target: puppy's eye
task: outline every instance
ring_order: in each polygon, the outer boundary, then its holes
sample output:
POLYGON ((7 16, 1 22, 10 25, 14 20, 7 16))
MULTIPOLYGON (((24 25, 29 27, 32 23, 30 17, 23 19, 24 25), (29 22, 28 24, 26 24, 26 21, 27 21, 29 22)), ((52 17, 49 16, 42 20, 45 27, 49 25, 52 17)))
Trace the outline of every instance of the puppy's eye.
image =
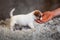
POLYGON ((41 17, 40 15, 39 17, 41 17))

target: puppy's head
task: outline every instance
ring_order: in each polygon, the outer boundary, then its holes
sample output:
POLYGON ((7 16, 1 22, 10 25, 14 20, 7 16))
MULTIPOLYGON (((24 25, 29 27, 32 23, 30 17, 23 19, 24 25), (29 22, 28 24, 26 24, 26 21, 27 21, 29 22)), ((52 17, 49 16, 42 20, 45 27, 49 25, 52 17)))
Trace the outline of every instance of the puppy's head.
POLYGON ((36 16, 36 20, 41 20, 43 14, 38 10, 35 10, 34 13, 35 18, 36 16))

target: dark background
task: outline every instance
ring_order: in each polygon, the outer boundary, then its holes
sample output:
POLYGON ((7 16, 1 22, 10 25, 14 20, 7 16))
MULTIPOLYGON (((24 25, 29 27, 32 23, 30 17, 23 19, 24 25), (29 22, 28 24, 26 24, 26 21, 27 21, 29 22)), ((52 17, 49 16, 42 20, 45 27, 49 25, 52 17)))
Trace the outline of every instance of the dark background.
POLYGON ((5 20, 6 18, 10 18, 9 12, 10 12, 12 8, 16 8, 15 13, 14 11, 14 15, 21 14, 29 13, 30 12, 36 9, 38 9, 43 12, 48 10, 52 10, 60 7, 60 0, 0 0, 0 21, 1 19, 5 20))

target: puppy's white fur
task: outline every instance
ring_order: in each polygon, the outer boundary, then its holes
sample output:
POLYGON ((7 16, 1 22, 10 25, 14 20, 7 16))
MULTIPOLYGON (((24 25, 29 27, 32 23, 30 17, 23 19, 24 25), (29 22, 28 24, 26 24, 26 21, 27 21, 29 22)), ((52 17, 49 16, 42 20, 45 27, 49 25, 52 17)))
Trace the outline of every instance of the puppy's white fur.
POLYGON ((34 27, 33 23, 36 18, 36 16, 34 14, 35 11, 30 12, 29 14, 25 14, 24 16, 24 14, 20 15, 17 15, 13 16, 13 12, 15 11, 15 8, 13 8, 10 13, 11 19, 11 23, 10 24, 12 32, 15 24, 19 24, 20 26, 24 25, 24 26, 28 25, 28 26, 32 28, 30 29, 34 29, 34 27))

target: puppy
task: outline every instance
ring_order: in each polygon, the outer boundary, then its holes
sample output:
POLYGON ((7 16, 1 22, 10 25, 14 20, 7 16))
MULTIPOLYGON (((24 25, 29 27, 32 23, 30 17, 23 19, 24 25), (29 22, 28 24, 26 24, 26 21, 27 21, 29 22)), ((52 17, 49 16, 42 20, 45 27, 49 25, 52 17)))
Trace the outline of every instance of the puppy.
POLYGON ((42 14, 39 10, 36 10, 31 12, 27 14, 15 15, 14 17, 13 14, 14 10, 15 12, 15 8, 13 8, 10 13, 11 19, 10 26, 12 27, 10 27, 13 32, 13 29, 15 24, 19 24, 20 28, 21 26, 25 26, 28 25, 33 31, 35 29, 33 23, 37 18, 39 20, 41 18, 42 14))

